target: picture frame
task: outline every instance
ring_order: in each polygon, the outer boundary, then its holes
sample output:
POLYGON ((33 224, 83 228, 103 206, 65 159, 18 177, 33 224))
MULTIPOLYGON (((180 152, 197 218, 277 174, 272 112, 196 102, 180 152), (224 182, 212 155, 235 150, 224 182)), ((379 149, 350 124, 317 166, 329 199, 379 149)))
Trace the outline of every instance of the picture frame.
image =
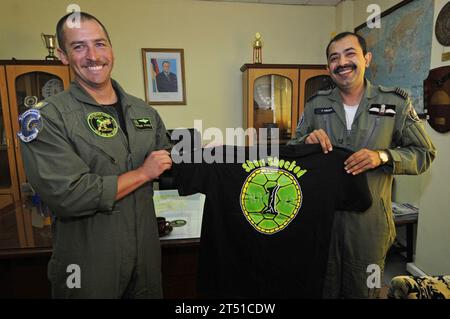
POLYGON ((145 94, 146 102, 152 105, 186 105, 185 69, 184 66, 184 49, 141 48, 144 72, 145 94))

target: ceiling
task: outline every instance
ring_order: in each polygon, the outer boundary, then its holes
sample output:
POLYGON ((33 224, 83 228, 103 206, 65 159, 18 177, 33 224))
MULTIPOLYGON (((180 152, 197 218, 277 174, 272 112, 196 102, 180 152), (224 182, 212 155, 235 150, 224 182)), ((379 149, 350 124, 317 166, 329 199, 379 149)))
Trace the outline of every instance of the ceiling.
POLYGON ((234 2, 257 3, 272 4, 285 5, 299 5, 322 6, 335 6, 341 2, 343 1, 341 0, 202 0, 204 1, 227 2, 234 2))

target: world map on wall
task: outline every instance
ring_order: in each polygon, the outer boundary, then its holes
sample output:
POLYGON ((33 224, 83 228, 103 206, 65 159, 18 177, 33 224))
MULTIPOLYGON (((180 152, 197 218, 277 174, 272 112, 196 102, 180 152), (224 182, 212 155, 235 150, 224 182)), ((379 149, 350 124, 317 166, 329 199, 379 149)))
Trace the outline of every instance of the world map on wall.
POLYGON ((370 28, 366 26, 356 32, 366 39, 368 49, 373 55, 371 65, 365 76, 374 84, 390 87, 400 87, 406 90, 410 95, 413 105, 418 113, 424 113, 423 96, 423 82, 428 76, 431 59, 431 49, 433 26, 433 1, 414 0, 380 19, 380 28, 370 28))

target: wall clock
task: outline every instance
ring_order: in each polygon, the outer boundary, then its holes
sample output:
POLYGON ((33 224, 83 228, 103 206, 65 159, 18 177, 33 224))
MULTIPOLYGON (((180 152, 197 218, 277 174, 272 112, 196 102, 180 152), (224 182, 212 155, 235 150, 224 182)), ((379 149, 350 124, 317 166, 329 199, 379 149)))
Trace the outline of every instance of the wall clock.
POLYGON ((441 45, 446 46, 450 46, 450 2, 448 2, 442 9, 439 14, 436 21, 435 28, 435 34, 438 41, 441 45))
POLYGON ((46 82, 42 88, 42 97, 47 98, 58 93, 62 92, 64 89, 63 83, 60 79, 56 78, 52 78, 46 82))

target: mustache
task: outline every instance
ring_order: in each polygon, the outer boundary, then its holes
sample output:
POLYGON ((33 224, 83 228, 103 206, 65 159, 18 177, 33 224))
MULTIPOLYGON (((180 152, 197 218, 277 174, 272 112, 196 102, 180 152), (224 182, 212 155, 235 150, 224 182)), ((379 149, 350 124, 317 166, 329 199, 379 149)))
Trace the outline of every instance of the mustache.
POLYGON ((106 64, 105 62, 101 61, 94 62, 90 61, 89 61, 84 64, 84 67, 91 67, 102 66, 106 64))
POLYGON ((349 63, 347 64, 342 66, 338 66, 333 72, 334 74, 338 74, 340 72, 345 69, 352 68, 350 69, 354 70, 358 67, 353 63, 349 63))

